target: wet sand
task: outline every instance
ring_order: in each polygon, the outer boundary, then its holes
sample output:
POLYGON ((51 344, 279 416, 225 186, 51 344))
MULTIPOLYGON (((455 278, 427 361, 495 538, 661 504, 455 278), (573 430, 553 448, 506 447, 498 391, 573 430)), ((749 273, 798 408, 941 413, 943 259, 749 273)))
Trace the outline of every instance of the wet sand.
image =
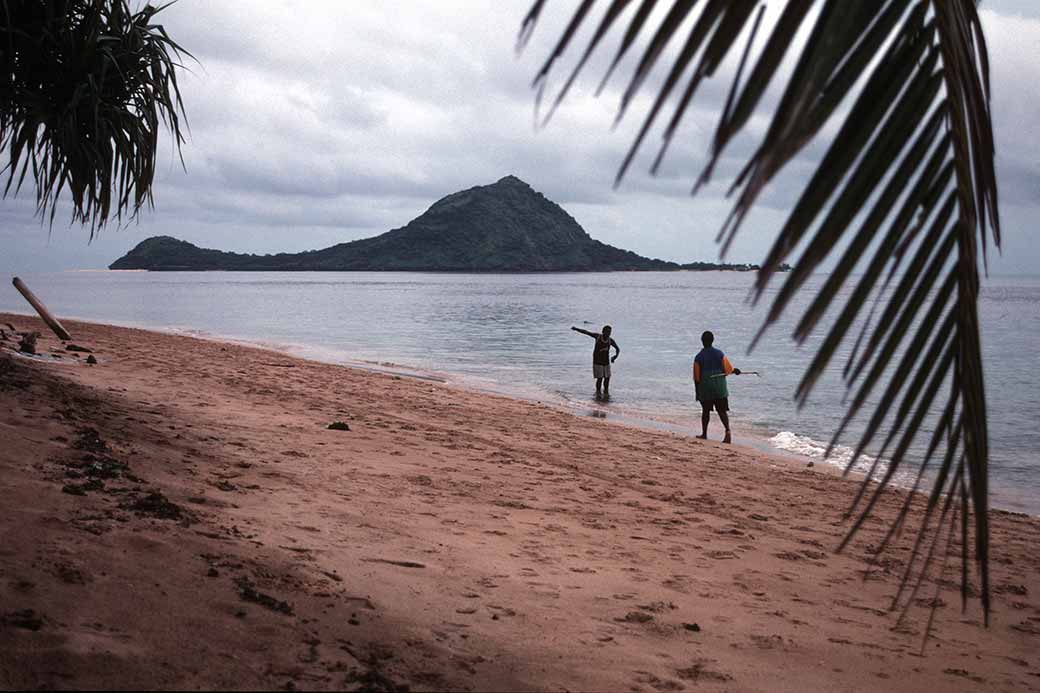
MULTIPOLYGON (((160 333, 67 321, 76 343, 92 350, 93 366, 45 332, 37 348, 62 359, 23 359, 10 335, 0 348, 0 688, 264 688, 409 690, 1020 690, 1040 688, 1040 524, 1036 518, 993 512, 993 612, 987 629, 975 600, 962 612, 955 558, 939 583, 927 581, 904 620, 887 608, 900 584, 912 536, 903 537, 864 580, 864 568, 904 495, 892 492, 846 553, 833 552, 848 526, 841 517, 859 484, 750 449, 578 416, 546 406, 421 380, 301 360, 272 351, 160 333), (921 649, 931 604, 936 604, 934 634, 921 649), (344 421, 350 430, 327 430, 332 421, 344 421)), ((0 328, 46 332, 38 319, 0 313, 0 328)), ((921 505, 916 502, 907 525, 916 529, 921 505)))

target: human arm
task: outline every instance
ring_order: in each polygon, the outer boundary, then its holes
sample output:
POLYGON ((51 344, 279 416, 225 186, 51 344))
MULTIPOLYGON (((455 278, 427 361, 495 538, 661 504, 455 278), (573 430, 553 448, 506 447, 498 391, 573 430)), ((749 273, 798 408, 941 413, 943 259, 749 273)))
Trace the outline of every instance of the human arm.
POLYGON ((697 401, 701 400, 700 393, 701 370, 699 361, 695 360, 692 366, 692 376, 694 381, 695 391, 695 396, 697 401))
POLYGON ((740 375, 741 371, 737 368, 734 368, 727 357, 723 356, 723 360, 722 363, 723 367, 723 371, 725 375, 740 375))
POLYGON ((616 351, 615 355, 612 357, 611 362, 615 362, 620 354, 620 348, 616 342, 611 338, 610 344, 616 351))
POLYGON ((597 334, 572 326, 571 329, 572 330, 585 335, 595 338, 598 336, 597 334))

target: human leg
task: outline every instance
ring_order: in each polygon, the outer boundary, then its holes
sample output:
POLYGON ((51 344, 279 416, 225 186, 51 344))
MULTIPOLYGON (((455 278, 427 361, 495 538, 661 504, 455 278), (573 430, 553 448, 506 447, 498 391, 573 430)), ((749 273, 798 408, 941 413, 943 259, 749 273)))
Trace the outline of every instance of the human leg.
POLYGON ((716 402, 716 410, 725 429, 725 433, 723 441, 725 443, 731 443, 731 433, 728 413, 729 409, 728 404, 728 398, 724 398, 716 402))
POLYGON ((610 376, 603 377, 603 395, 605 398, 609 398, 609 390, 610 376))
POLYGON ((710 420, 710 406, 709 406, 702 402, 702 412, 701 417, 702 429, 702 433, 699 437, 702 439, 707 439, 707 430, 710 420))

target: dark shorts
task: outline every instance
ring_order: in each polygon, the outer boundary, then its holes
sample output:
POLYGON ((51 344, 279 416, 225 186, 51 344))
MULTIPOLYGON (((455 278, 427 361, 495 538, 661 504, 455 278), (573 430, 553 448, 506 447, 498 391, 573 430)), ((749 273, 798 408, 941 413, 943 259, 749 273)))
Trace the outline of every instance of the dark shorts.
POLYGON ((709 412, 713 409, 720 413, 727 412, 729 411, 728 398, 722 398, 713 400, 701 401, 700 403, 704 412, 709 412))

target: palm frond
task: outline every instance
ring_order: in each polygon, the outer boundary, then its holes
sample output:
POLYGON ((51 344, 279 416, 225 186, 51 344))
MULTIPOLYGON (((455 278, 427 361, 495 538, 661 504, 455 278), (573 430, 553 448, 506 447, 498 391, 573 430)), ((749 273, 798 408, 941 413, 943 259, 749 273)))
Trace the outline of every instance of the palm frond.
POLYGON ((90 226, 91 238, 112 218, 135 217, 145 203, 153 205, 152 190, 160 127, 169 129, 179 155, 184 138, 181 130, 184 108, 177 81, 180 57, 189 56, 153 18, 162 9, 147 5, 135 13, 127 0, 0 0, 0 147, 7 155, 5 196, 20 189, 31 170, 38 214, 53 223, 59 197, 68 189, 73 207, 73 220, 90 226))
MULTIPOLYGON (((620 182, 655 122, 670 104, 673 110, 651 171, 655 173, 697 91, 731 53, 740 52, 739 65, 718 120, 707 163, 693 190, 709 180, 721 155, 746 126, 773 82, 784 89, 765 133, 731 185, 735 203, 718 236, 723 257, 766 185, 833 120, 841 125, 770 248, 755 281, 754 300, 759 300, 782 263, 799 254, 771 303, 760 334, 783 315, 808 278, 834 255, 836 264, 796 323, 793 339, 804 343, 832 309, 837 312, 794 395, 801 406, 844 343, 854 342, 843 376, 852 397, 832 447, 882 384, 881 403, 868 418, 849 468, 879 439, 880 451, 849 512, 855 518, 842 546, 855 534, 919 438, 929 442, 916 474, 915 492, 927 477, 933 483, 903 585, 918 571, 916 590, 929 571, 943 532, 930 524, 940 505, 938 525, 948 524, 946 556, 959 536, 962 561, 962 595, 968 597, 968 560, 977 562, 982 603, 988 623, 988 437, 978 325, 979 264, 986 262, 987 234, 1000 246, 987 50, 974 0, 788 0, 762 46, 754 48, 763 6, 754 0, 643 0, 632 15, 607 74, 609 79, 645 28, 649 37, 623 91, 617 118, 623 117, 655 67, 667 57, 671 64, 616 179, 620 182), (779 75, 787 54, 794 53, 791 74, 779 75), (852 327, 860 321, 864 325, 854 341, 852 327), (883 475, 877 460, 888 462, 883 475)), ((628 1, 610 0, 592 39, 553 105, 558 105, 593 51, 623 19, 628 1)), ((583 0, 534 83, 541 96, 553 67, 594 10, 595 1, 583 0)), ((546 3, 538 0, 524 20, 520 43, 527 42, 546 3)), ((908 497, 882 544, 883 549, 902 528, 912 501, 908 497)), ((892 606, 908 603, 901 588, 892 606)))

